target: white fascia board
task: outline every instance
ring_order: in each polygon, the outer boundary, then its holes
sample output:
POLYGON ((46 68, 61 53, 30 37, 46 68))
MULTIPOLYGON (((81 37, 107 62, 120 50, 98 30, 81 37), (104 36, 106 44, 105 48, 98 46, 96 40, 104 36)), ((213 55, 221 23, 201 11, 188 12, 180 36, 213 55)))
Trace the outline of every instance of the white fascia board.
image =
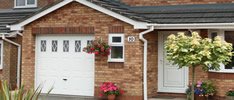
POLYGON ((197 24, 147 24, 147 26, 154 26, 156 30, 157 29, 234 29, 234 23, 201 23, 197 24))
POLYGON ((134 29, 147 29, 147 23, 143 22, 136 21, 124 16, 119 14, 107 9, 94 4, 86 0, 75 0, 78 2, 89 7, 101 12, 108 15, 118 19, 125 22, 130 24, 134 26, 134 29))
POLYGON ((23 30, 25 25, 26 25, 46 15, 60 8, 73 1, 79 2, 80 3, 91 8, 96 10, 113 17, 130 24, 134 26, 134 29, 147 29, 147 23, 143 22, 136 21, 122 15, 114 12, 112 11, 97 5, 85 0, 65 0, 61 2, 54 6, 53 6, 50 8, 35 15, 20 23, 12 25, 9 25, 10 29, 13 30, 23 30))

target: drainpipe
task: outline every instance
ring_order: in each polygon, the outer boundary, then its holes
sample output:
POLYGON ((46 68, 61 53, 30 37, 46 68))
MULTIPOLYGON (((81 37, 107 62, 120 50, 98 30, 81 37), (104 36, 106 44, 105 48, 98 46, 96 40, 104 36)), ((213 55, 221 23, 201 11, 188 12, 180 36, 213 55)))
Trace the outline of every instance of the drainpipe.
MULTIPOLYGON (((2 37, 3 40, 8 42, 18 47, 18 53, 17 57, 18 55, 17 64, 17 87, 21 86, 20 85, 20 78, 21 80, 20 75, 21 71, 20 73, 21 68, 20 70, 21 60, 21 45, 17 43, 15 43, 15 42, 10 40, 5 37, 5 34, 3 34, 2 37)), ((22 36, 22 34, 18 32, 15 34, 20 34, 18 35, 22 36)))
POLYGON ((148 100, 147 89, 147 48, 148 42, 147 41, 143 36, 148 33, 153 31, 154 30, 154 26, 150 26, 150 28, 148 30, 144 31, 139 34, 139 38, 142 42, 143 40, 144 46, 144 59, 143 57, 144 62, 142 63, 144 63, 143 68, 144 66, 143 71, 144 69, 143 74, 144 74, 143 78, 143 82, 144 88, 143 86, 144 90, 144 100, 148 100))

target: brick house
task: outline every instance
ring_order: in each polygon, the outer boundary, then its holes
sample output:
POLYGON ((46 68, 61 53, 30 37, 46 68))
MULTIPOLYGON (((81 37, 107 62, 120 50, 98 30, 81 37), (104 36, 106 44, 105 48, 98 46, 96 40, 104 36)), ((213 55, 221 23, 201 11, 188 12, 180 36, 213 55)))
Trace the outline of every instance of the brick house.
MULTIPOLYGON (((17 85, 23 84, 28 88, 37 86, 43 83, 43 93, 54 86, 52 94, 76 95, 89 96, 98 96, 99 86, 102 82, 109 81, 116 83, 127 92, 119 98, 122 100, 140 100, 158 96, 184 96, 185 90, 190 81, 191 77, 189 73, 189 69, 180 69, 176 66, 171 65, 165 58, 165 53, 163 49, 163 42, 169 34, 173 34, 179 32, 186 32, 197 31, 204 37, 213 37, 217 35, 223 36, 226 41, 234 43, 234 23, 233 25, 234 17, 234 0, 159 0, 124 0, 120 1, 102 0, 16 0, 13 3, 12 0, 4 0, 0 2, 0 34, 2 38, 0 42, 0 69, 1 67, 0 79, 9 81, 14 89, 17 85), (82 48, 86 46, 91 40, 101 38, 112 46, 111 55, 107 57, 94 56, 83 52, 82 48)), ((203 72, 200 68, 196 68, 196 80, 202 80, 209 79, 213 80, 218 90, 216 96, 219 100, 223 98, 227 90, 234 87, 234 69, 232 69, 233 63, 226 66, 222 65, 220 71, 203 72)))

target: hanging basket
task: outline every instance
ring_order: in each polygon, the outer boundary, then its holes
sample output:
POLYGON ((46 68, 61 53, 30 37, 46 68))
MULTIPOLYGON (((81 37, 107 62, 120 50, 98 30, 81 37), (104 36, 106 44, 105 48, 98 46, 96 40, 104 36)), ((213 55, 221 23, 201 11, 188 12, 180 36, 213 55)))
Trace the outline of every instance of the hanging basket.
POLYGON ((94 54, 98 56, 103 55, 101 56, 106 56, 110 55, 110 49, 111 49, 109 45, 101 39, 97 39, 99 40, 95 40, 93 41, 85 47, 84 46, 83 51, 89 54, 94 54))

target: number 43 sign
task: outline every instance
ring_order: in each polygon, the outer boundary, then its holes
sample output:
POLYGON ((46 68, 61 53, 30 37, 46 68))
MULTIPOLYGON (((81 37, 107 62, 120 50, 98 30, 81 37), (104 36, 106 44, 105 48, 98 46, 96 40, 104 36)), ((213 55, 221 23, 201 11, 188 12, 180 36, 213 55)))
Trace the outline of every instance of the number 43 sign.
POLYGON ((133 36, 128 36, 128 42, 135 42, 136 38, 133 36))

